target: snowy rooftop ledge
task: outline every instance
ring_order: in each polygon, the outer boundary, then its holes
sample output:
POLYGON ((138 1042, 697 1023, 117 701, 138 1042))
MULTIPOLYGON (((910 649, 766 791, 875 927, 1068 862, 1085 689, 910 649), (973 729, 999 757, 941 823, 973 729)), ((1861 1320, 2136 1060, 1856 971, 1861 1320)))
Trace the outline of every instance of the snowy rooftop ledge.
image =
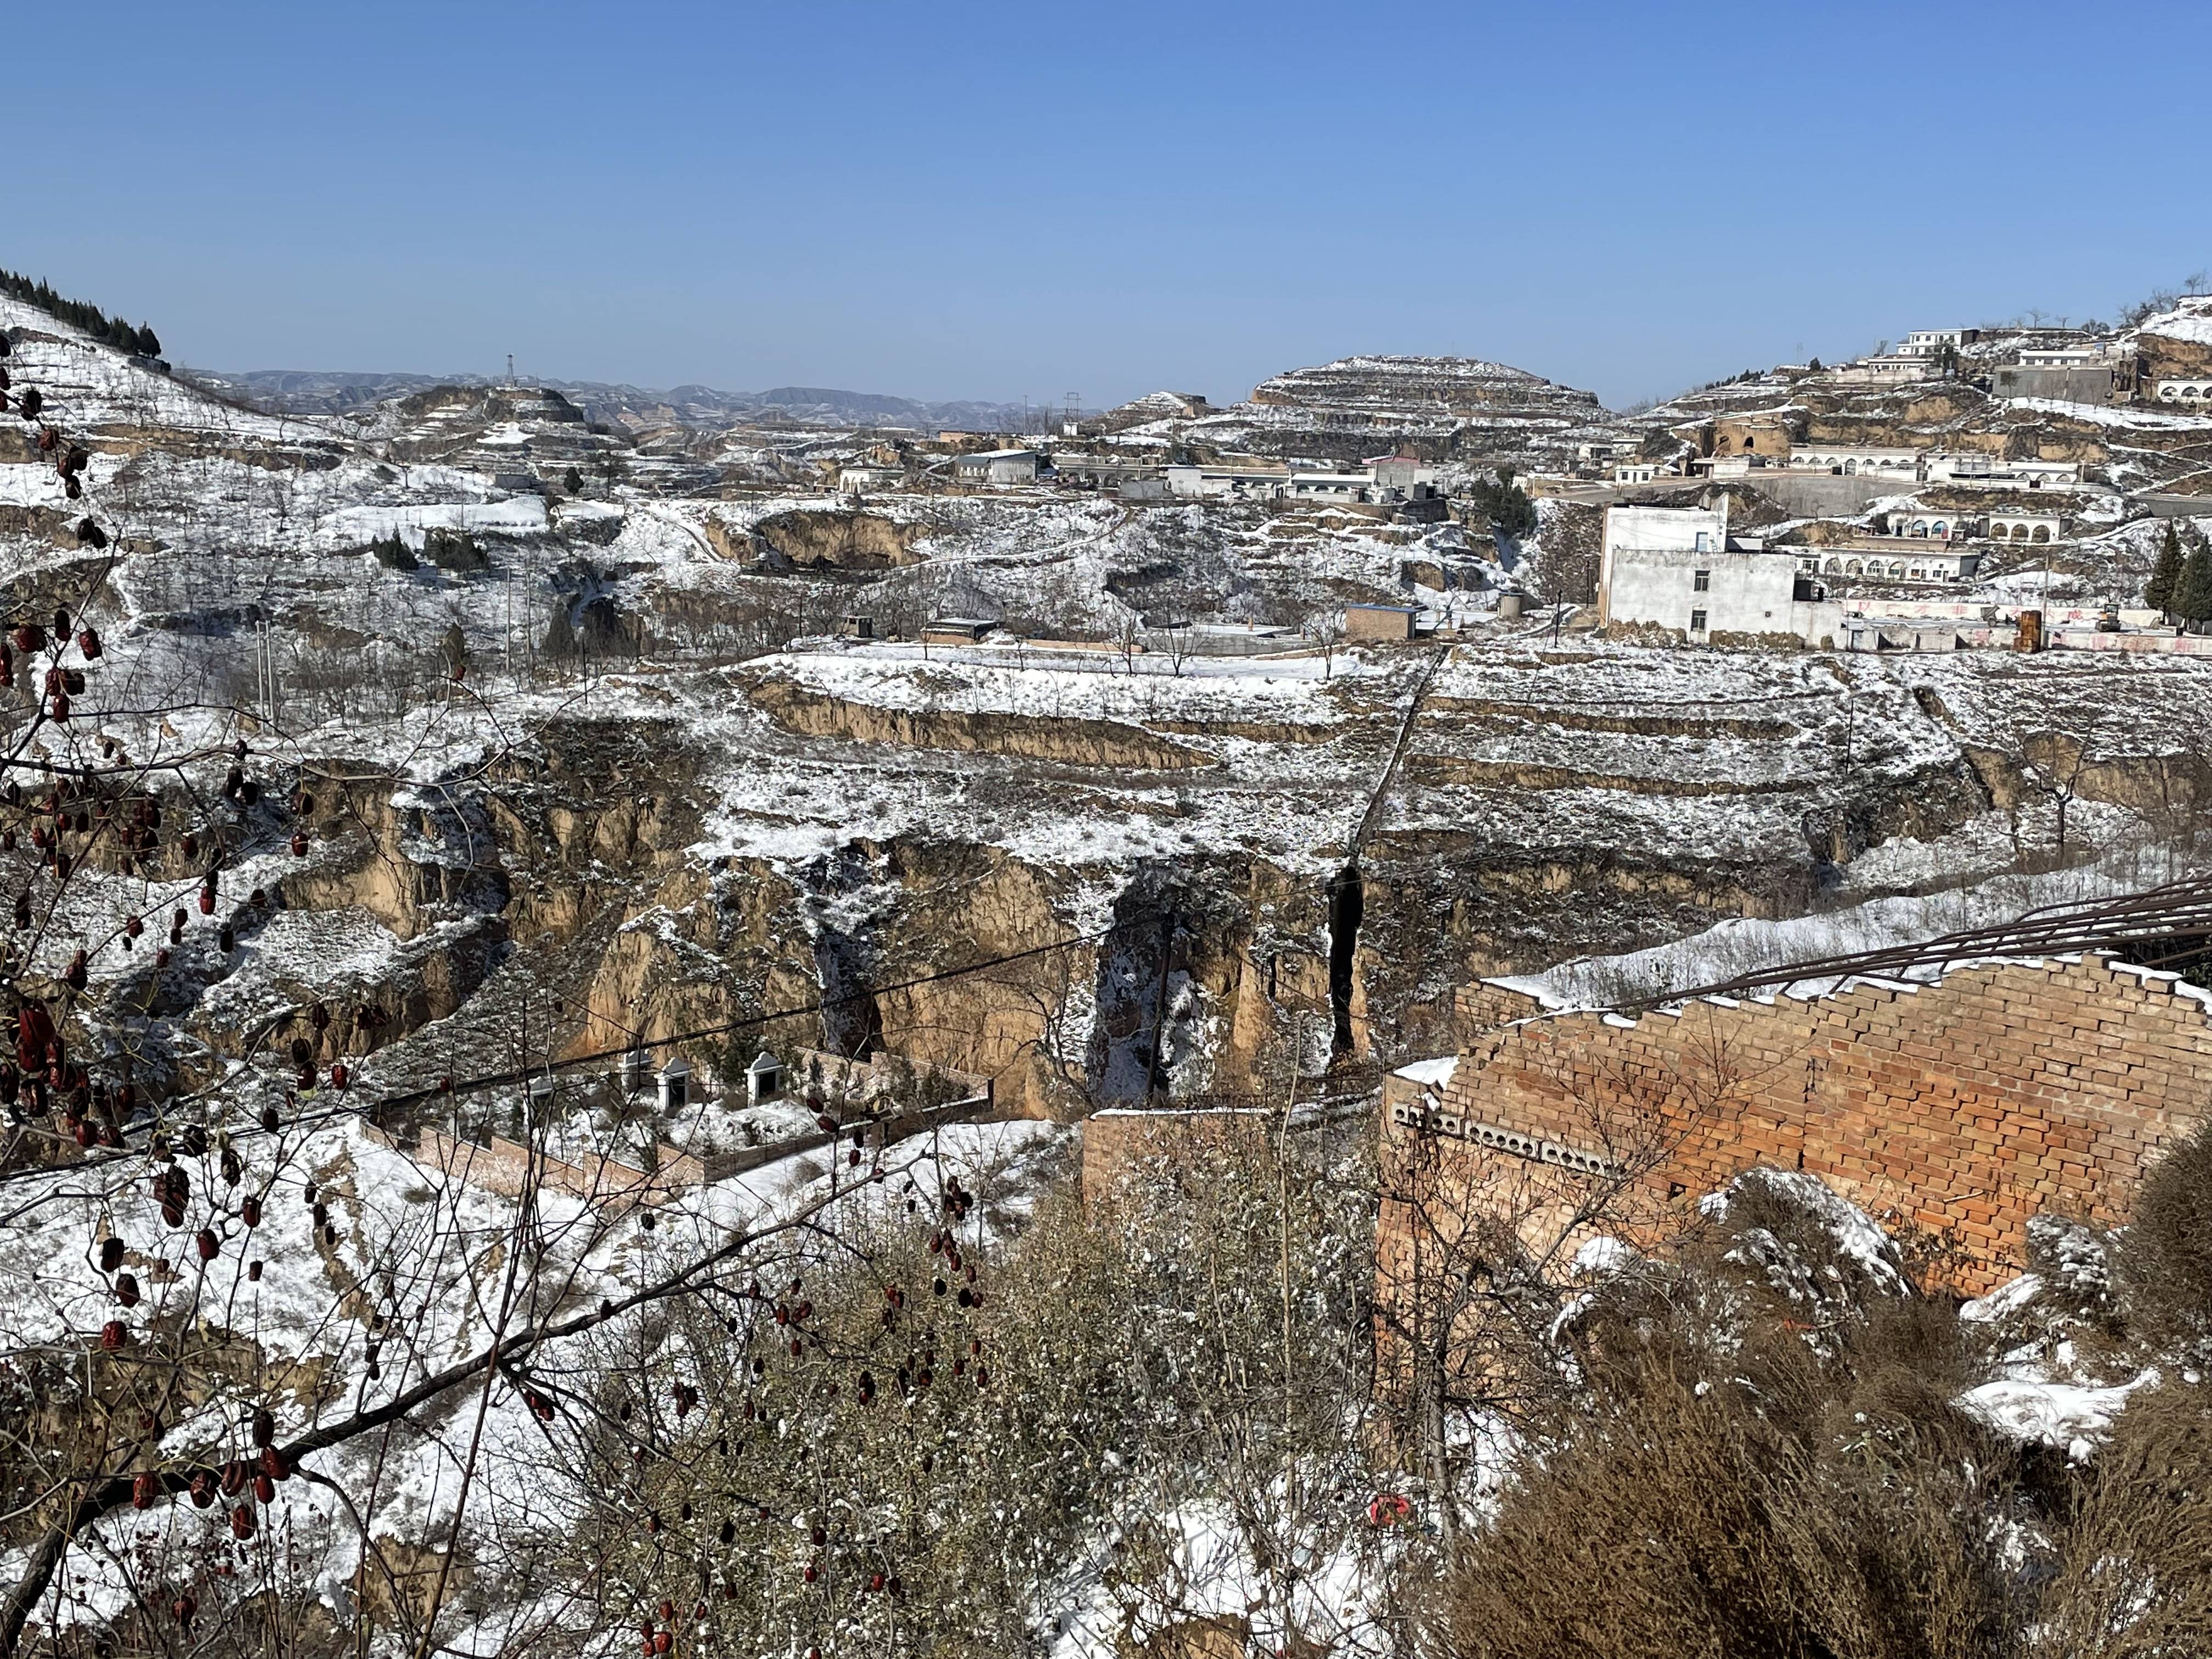
MULTIPOLYGON (((1542 1005, 1542 1012, 1508 1024, 1517 1024, 1573 1015, 1598 1014, 1608 1024, 1628 1029, 1647 1014, 1677 1018, 1692 1002, 1734 1008, 1747 1001, 1770 1006, 1784 996, 1794 1001, 1815 1001, 1844 995, 1862 987, 1906 995, 1940 984, 1954 972, 1986 966, 2043 967, 2047 964, 2074 965, 2085 959, 2081 951, 2036 954, 1994 954, 1962 957, 1906 970, 1922 977, 1905 978, 1872 973, 1824 975, 1811 974, 1767 988, 1765 992, 1739 995, 1692 993, 1660 1001, 1625 1001, 1618 1007, 1560 995, 1543 976, 1492 977, 1480 981, 1529 997, 1542 1005)), ((2177 975, 2159 974, 2154 976, 2172 983, 2172 993, 2200 1001, 2212 1012, 2212 989, 2182 982, 2177 975)), ((2117 961, 2109 951, 2087 953, 2106 962, 2116 970, 2136 972, 2133 965, 2117 961)))
MULTIPOLYGON (((1899 994, 1941 982, 1954 972, 1972 967, 2078 963, 2081 953, 1995 949, 1921 963, 1850 969, 1850 958, 2012 923, 2029 912, 2125 896, 2140 884, 2091 866, 2039 876, 2002 875, 1972 887, 1918 897, 1882 898, 1838 911, 1778 921, 1729 920, 1684 939, 1620 956, 1577 959, 1535 975, 1496 976, 1481 982, 1532 998, 1543 1010, 1532 1019, 1625 1009, 1674 1014, 1689 1002, 1814 1000, 1844 994, 1861 985, 1899 994), (1722 985, 1745 974, 1784 973, 1802 963, 1803 975, 1746 989, 1699 995, 1694 988, 1722 985)), ((2097 951, 2112 967, 2197 1000, 2212 1012, 2212 993, 2167 970, 2141 969, 2097 951)))

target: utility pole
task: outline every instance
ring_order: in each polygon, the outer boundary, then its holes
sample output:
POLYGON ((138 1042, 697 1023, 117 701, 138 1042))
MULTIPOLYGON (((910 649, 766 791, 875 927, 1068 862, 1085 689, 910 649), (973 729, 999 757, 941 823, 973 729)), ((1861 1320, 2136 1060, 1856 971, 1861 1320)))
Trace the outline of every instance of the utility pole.
POLYGON ((255 658, 257 672, 257 701, 267 729, 272 731, 276 727, 279 714, 279 696, 273 636, 268 622, 264 620, 256 623, 255 658))

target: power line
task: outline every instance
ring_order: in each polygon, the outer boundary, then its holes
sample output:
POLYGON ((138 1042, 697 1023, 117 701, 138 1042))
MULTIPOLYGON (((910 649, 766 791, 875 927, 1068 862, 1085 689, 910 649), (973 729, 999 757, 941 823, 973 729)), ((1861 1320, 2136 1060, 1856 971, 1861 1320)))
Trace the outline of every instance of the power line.
MULTIPOLYGON (((1685 988, 1665 991, 1580 1012, 1646 1010, 1676 1001, 1764 990, 1778 990, 1804 981, 1902 975, 1911 971, 1999 958, 2064 955, 2212 939, 2212 878, 2192 878, 2114 898, 2032 909, 2008 922, 1943 934, 1925 940, 1851 954, 1800 960, 1685 988)), ((2188 951, 2177 948, 2154 961, 2178 960, 2188 951)))
POLYGON ((411 1105, 428 1099, 465 1093, 526 1081, 531 1078, 574 1070, 626 1055, 688 1043, 817 1012, 886 994, 970 975, 1014 963, 1100 942, 1135 925, 1123 921, 1090 934, 1071 936, 1048 944, 878 987, 870 987, 789 1007, 648 1040, 634 1040, 626 1045, 459 1080, 444 1080, 430 1087, 380 1097, 370 1109, 411 1105))
MULTIPOLYGON (((634 1039, 623 1046, 459 1079, 442 1079, 432 1086, 381 1097, 362 1104, 339 1104, 298 1113, 279 1121, 273 1131, 254 1123, 232 1130, 235 1141, 353 1115, 370 1120, 385 1111, 523 1082, 535 1077, 572 1071, 629 1054, 680 1045, 824 1011, 874 997, 969 976, 1019 962, 1096 944, 1142 924, 1122 921, 1102 929, 884 985, 868 988, 653 1039, 634 1039)), ((37 1165, 0 1173, 0 1186, 46 1176, 76 1175, 142 1155, 143 1148, 120 1147, 99 1158, 86 1158, 67 1165, 37 1165)))

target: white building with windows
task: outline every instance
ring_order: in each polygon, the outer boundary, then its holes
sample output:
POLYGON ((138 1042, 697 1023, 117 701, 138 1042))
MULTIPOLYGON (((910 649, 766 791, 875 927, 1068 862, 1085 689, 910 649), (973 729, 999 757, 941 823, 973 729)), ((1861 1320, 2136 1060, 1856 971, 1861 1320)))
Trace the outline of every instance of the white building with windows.
POLYGON ((1966 451, 1950 453, 1938 451, 1925 456, 1922 476, 1925 482, 2006 488, 2023 487, 2033 489, 2050 485, 2070 488, 2081 483, 2081 462, 2024 458, 2005 459, 1985 452, 1966 451))
POLYGON ((1903 446, 1864 447, 1832 444, 1813 441, 1802 445, 1793 445, 1788 454, 1787 465, 1855 476, 1867 475, 1917 480, 1921 475, 1923 451, 1903 446))
POLYGON ((1844 364, 1832 371, 1832 378, 1843 383, 1888 385, 1905 384, 1941 378, 1944 372, 1934 360, 1934 355, 1907 355, 1900 353, 1886 353, 1861 358, 1844 364))
POLYGON ((1041 457, 1036 450, 1009 448, 959 455, 955 461, 955 472, 961 483, 995 485, 1035 483, 1038 476, 1041 457))
POLYGON ((1980 331, 1971 327, 1909 331, 1895 355, 1901 356, 1933 358, 1942 356, 1947 349, 1954 350, 1978 340, 1980 331))
POLYGON ((2057 368, 2084 366, 2100 362, 2104 355, 2101 347, 2094 344, 2083 343, 2037 348, 2023 348, 2019 353, 2019 365, 2027 368, 2057 368))
POLYGON ((1368 460, 1357 469, 1293 471, 1286 467, 1175 465, 1164 469, 1168 493, 1179 497, 1203 500, 1288 500, 1300 502, 1382 505, 1439 502, 1435 467, 1409 457, 1392 456, 1368 460))
POLYGON ((1287 466, 1238 467, 1218 465, 1173 465, 1164 470, 1170 494, 1178 497, 1202 500, 1275 500, 1286 491, 1290 477, 1287 466))
POLYGON ((1291 500, 1340 502, 1359 502, 1366 500, 1372 482, 1371 474, 1364 470, 1357 471, 1295 471, 1289 476, 1285 491, 1291 500))
POLYGON ((2212 401, 2212 376, 2185 380, 2175 379, 2160 380, 2154 384, 2154 398, 2160 403, 2198 404, 2212 401))
POLYGON ((1969 528, 1953 515, 1936 510, 1917 509, 1908 512, 1900 510, 1889 513, 1887 530, 1879 533, 1899 539, 1943 543, 1969 533, 1969 528))
POLYGON ((839 489, 845 493, 854 494, 894 489, 904 481, 904 467, 871 462, 855 462, 844 465, 839 471, 839 489))
POLYGON ((1986 530, 1987 539, 2013 545, 2045 545, 2063 539, 2063 516, 2057 514, 2028 513, 2007 511, 1990 514, 1986 530))
POLYGON ((1966 579, 1978 567, 1981 554, 1948 544, 1902 538, 1869 538, 1868 542, 1839 548, 1798 550, 1797 565, 1801 576, 1823 582, 1869 581, 1923 584, 1954 583, 1966 579), (1881 539, 1897 542, 1893 549, 1878 545, 1881 539))
POLYGON ((1832 631, 1835 607, 1821 604, 1819 590, 1802 575, 1793 550, 1768 551, 1761 540, 1729 535, 1726 495, 1716 507, 1611 507, 1605 512, 1597 599, 1600 621, 1607 625, 1649 626, 1670 630, 1691 643, 1794 635, 1816 643, 1832 631))

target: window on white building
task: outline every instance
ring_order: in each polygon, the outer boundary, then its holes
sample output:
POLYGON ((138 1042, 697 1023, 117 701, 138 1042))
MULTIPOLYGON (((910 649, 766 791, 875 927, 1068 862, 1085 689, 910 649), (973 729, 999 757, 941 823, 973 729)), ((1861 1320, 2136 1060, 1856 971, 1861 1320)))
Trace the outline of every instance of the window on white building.
POLYGON ((1707 630, 1707 611, 1702 609, 1692 611, 1688 629, 1693 633, 1701 633, 1707 630))
POLYGON ((1705 592, 1711 591, 1711 569, 1699 568, 1693 571, 1693 592, 1705 592))
POLYGON ((1698 532, 1695 536, 1694 551, 1711 551, 1710 532, 1698 532))

